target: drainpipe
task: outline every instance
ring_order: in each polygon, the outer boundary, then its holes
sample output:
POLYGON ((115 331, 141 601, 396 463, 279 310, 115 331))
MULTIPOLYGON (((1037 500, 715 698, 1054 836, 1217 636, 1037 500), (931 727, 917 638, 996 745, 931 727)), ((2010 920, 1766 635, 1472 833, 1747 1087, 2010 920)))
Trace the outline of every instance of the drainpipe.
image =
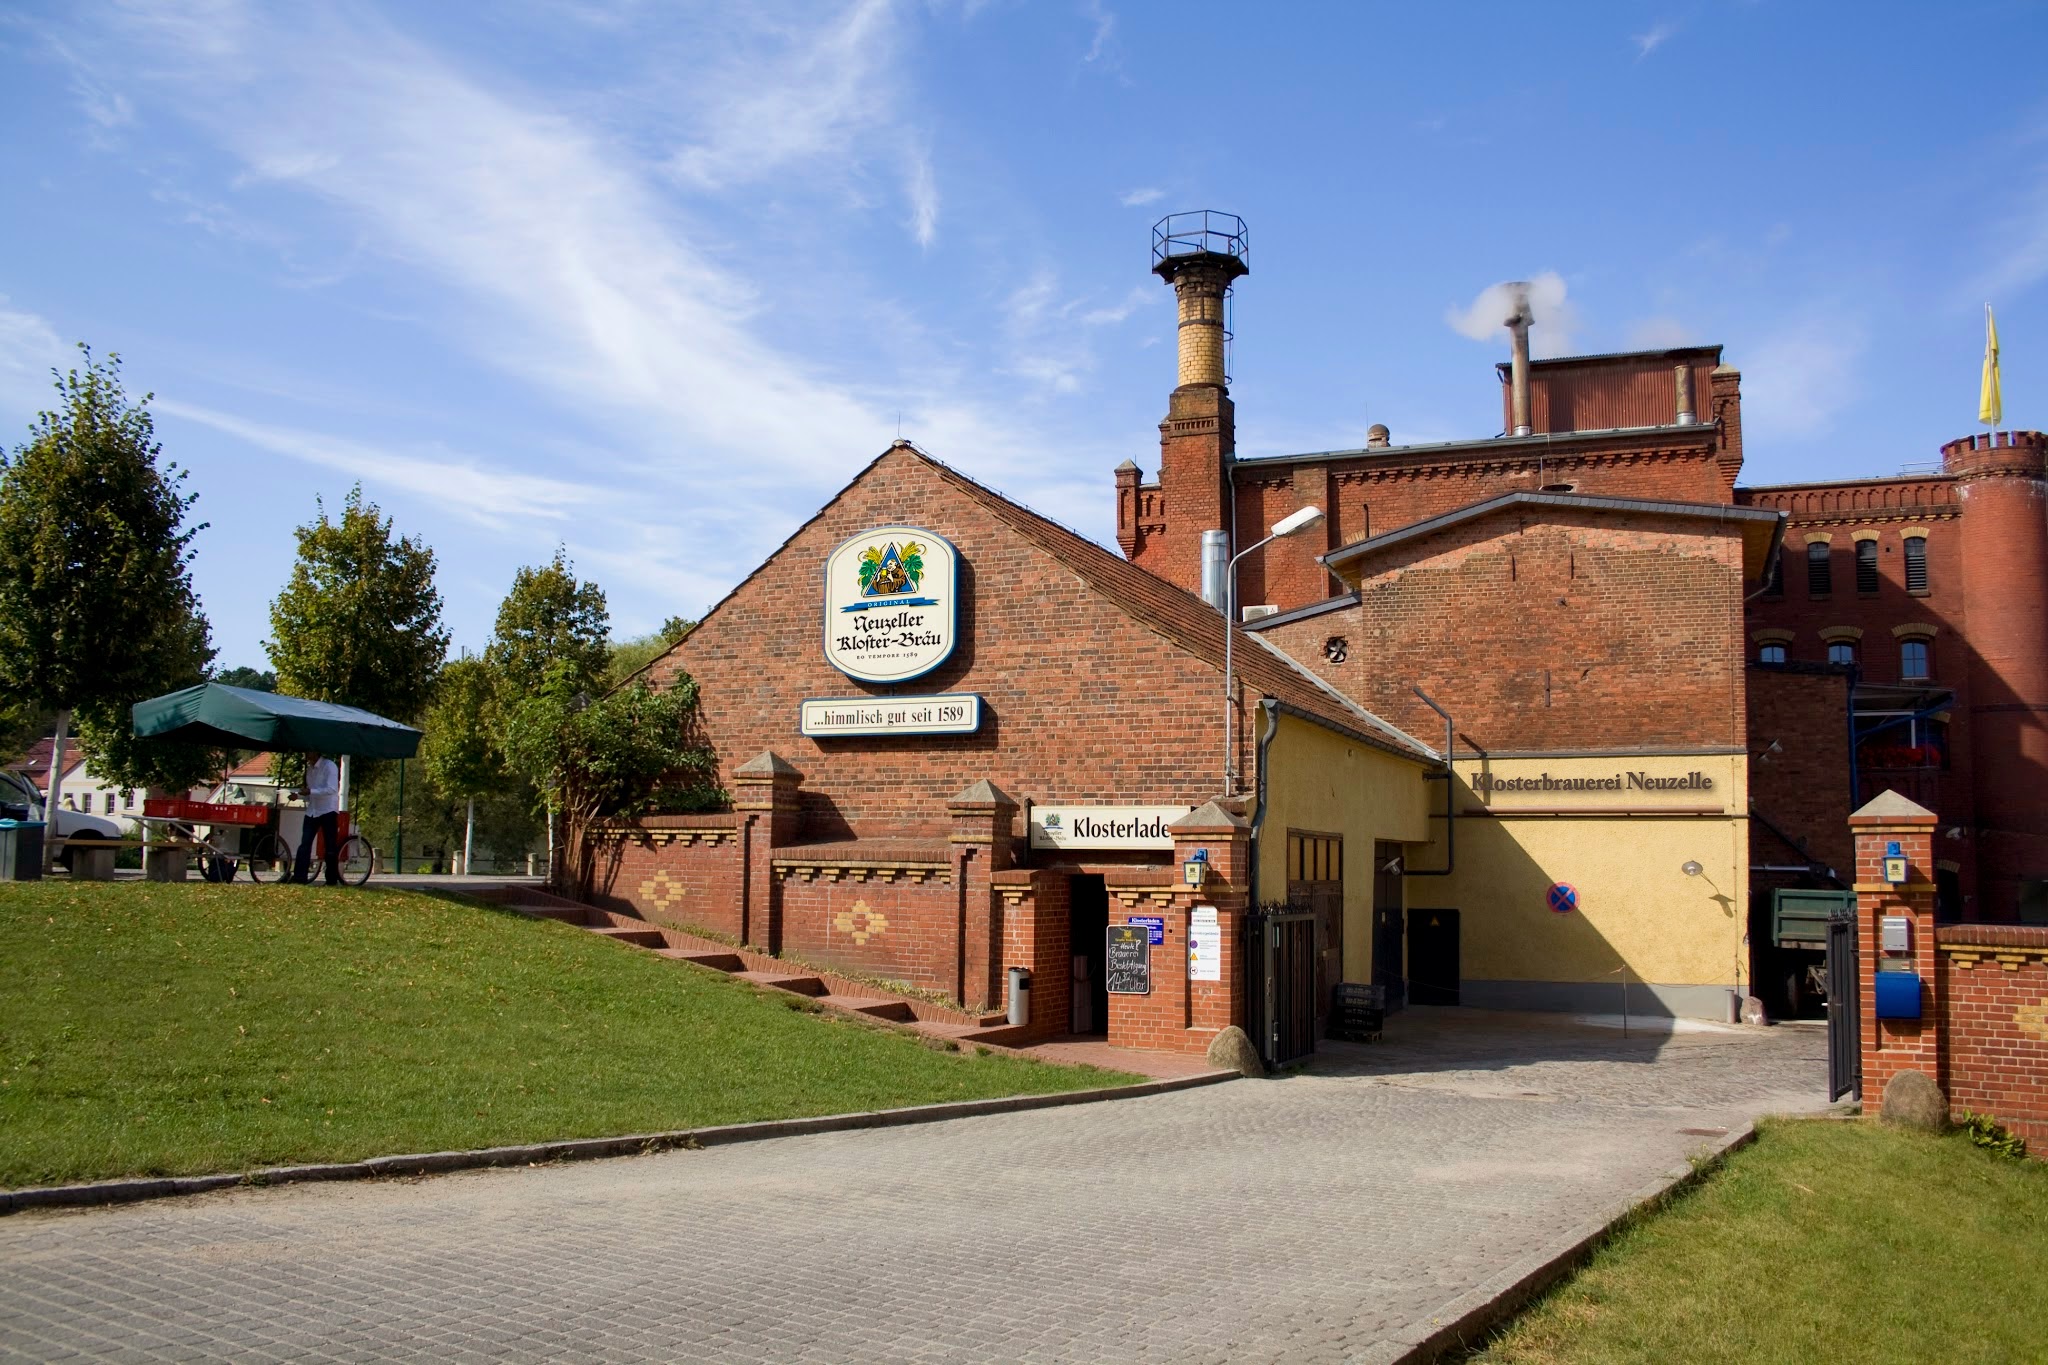
POLYGON ((1260 838, 1267 807, 1269 746, 1277 731, 1278 703, 1274 698, 1261 698, 1259 705, 1264 718, 1264 729, 1257 743, 1256 756, 1257 770, 1256 799, 1248 844, 1249 869, 1247 890, 1248 896, 1248 912, 1255 911, 1258 905, 1260 854, 1260 838))
POLYGON ((1446 733, 1443 752, 1444 766, 1442 773, 1426 775, 1425 780, 1442 780, 1445 784, 1446 866, 1440 869, 1418 871, 1402 868, 1406 877, 1429 877, 1450 875, 1455 867, 1455 786, 1452 760, 1454 737, 1454 724, 1451 716, 1418 687, 1411 687, 1411 691, 1427 706, 1445 721, 1446 733))

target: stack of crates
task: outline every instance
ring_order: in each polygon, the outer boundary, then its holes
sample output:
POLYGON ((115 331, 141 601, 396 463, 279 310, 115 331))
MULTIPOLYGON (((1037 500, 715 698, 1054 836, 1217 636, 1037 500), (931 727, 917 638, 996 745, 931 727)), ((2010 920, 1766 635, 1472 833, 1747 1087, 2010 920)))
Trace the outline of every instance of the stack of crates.
POLYGON ((1376 1042, 1381 1040, 1385 1011, 1385 987, 1381 985, 1344 982, 1334 986, 1327 1032, 1331 1039, 1358 1042, 1376 1042))

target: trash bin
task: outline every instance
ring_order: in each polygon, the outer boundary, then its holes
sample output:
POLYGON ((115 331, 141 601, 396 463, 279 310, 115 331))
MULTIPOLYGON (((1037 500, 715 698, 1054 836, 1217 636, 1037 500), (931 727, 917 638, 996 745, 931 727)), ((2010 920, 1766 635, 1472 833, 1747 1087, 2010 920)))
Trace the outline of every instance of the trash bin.
POLYGON ((1023 1026, 1029 1024, 1031 981, 1031 974, 1028 968, 1013 967, 1008 970, 1008 1023, 1014 1026, 1023 1026))
POLYGON ((0 880, 15 881, 34 881, 42 878, 43 848, 45 822, 8 818, 0 820, 0 880))

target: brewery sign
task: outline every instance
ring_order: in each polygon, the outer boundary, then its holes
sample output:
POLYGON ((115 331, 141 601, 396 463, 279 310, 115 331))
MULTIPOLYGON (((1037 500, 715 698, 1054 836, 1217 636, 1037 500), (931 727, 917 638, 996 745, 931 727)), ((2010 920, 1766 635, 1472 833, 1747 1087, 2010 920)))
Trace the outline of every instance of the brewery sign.
POLYGON ((908 681, 934 670, 952 654, 957 638, 958 554, 942 536, 908 525, 882 525, 847 539, 827 557, 824 573, 823 642, 826 659, 844 674, 863 681, 886 684, 908 681))
POLYGON ((977 693, 913 696, 891 695, 805 699, 800 706, 800 730, 803 735, 819 738, 850 736, 972 734, 980 727, 982 697, 977 693))
POLYGON ((1172 824, 1194 808, 1185 806, 1070 806, 1032 805, 1028 812, 1029 847, 1036 849, 1173 849, 1172 824))

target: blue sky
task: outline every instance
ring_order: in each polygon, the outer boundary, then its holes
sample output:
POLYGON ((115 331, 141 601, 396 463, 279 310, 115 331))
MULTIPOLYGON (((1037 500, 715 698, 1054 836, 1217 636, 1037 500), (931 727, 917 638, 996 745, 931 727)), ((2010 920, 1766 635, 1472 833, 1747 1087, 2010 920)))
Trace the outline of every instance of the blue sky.
POLYGON ((435 551, 457 645, 479 648, 514 570, 562 546, 607 589, 621 634, 705 609, 897 434, 1099 540, 1112 538, 1111 467, 1130 456, 1151 471, 1173 367, 1170 293, 1147 272, 1150 223, 1169 210, 1220 207, 1248 220, 1253 270, 1237 291, 1233 369, 1242 454, 1357 446, 1374 420, 1405 442, 1494 434, 1504 332, 1460 324, 1482 290, 1507 277, 1540 281, 1539 355, 1717 341, 1744 374, 1748 482, 1859 476, 1937 459, 1940 441, 1973 431, 1985 301, 1999 310, 2008 426, 2048 426, 2048 103, 2028 72, 2048 48, 2048 10, 2037 4, 1868 5, 1669 3, 1519 7, 966 2, 750 5, 541 0, 474 6, 144 1, 10 6, 0 37, 0 439, 17 444, 74 340, 122 353, 133 390, 153 390, 166 453, 191 469, 206 521, 195 575, 225 664, 262 663, 268 604, 289 572, 292 527, 353 483, 435 551))

